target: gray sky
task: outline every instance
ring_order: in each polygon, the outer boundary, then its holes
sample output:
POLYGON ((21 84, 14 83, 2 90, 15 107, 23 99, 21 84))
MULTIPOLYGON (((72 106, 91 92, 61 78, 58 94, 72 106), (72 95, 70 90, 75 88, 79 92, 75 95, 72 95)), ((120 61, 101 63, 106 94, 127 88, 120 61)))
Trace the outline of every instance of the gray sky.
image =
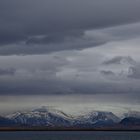
POLYGON ((49 104, 62 107, 66 106, 68 98, 75 99, 74 101, 70 100, 68 105, 73 104, 79 106, 82 102, 84 107, 94 107, 101 103, 107 106, 104 110, 110 110, 106 108, 111 104, 113 107, 119 105, 120 103, 122 108, 126 108, 139 110, 140 100, 140 88, 139 84, 140 80, 140 25, 140 0, 80 0, 38 0, 0 0, 0 94, 1 98, 0 105, 2 106, 0 109, 2 111, 9 108, 9 106, 13 104, 13 108, 19 109, 18 102, 23 100, 23 95, 25 99, 30 96, 29 100, 25 100, 20 106, 20 107, 28 105, 29 107, 37 106, 33 101, 34 98, 39 96, 42 99, 37 101, 38 105, 49 104), (10 99, 14 96, 14 100, 10 99), (61 101, 56 100, 61 98, 61 101), (44 100, 44 95, 46 100, 44 100), (2 102, 4 98, 4 103, 2 102))

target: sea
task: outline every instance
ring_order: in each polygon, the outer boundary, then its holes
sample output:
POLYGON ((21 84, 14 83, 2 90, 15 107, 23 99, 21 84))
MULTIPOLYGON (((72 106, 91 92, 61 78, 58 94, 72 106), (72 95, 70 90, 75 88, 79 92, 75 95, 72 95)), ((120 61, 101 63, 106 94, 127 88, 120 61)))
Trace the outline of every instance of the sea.
POLYGON ((127 132, 121 131, 123 132, 113 131, 16 131, 12 132, 12 131, 10 132, 0 132, 0 140, 140 140, 140 132, 133 132, 131 131, 127 132))

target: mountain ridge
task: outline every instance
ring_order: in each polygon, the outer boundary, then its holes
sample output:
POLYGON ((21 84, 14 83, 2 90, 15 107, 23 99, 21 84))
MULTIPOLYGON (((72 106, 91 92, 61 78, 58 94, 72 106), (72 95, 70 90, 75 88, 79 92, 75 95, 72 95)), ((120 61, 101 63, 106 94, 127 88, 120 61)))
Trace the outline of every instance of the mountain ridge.
MULTIPOLYGON (((140 112, 136 112, 136 115, 134 115, 134 112, 132 113, 129 113, 129 117, 127 115, 122 119, 121 119, 117 116, 111 112, 103 111, 96 111, 94 110, 82 115, 74 116, 70 114, 68 114, 60 110, 53 108, 42 106, 44 107, 39 108, 29 111, 24 111, 16 112, 12 114, 6 115, 5 117, 1 117, 7 121, 7 127, 9 121, 9 126, 13 127, 16 126, 35 127, 41 127, 54 128, 56 127, 61 128, 86 128, 84 129, 93 128, 118 128, 122 129, 123 128, 127 128, 130 124, 130 120, 131 122, 132 129, 133 127, 134 129, 136 125, 136 123, 139 130, 140 128, 140 124, 139 122, 140 118, 136 118, 133 116, 138 116, 140 112), (130 117, 131 114, 133 114, 132 117, 130 117), (129 118, 133 118, 131 120, 129 118), (135 121, 134 123, 132 122, 135 121), (13 126, 12 124, 13 122, 13 126)), ((2 127, 3 126, 1 120, 0 123, 0 127, 2 127)))

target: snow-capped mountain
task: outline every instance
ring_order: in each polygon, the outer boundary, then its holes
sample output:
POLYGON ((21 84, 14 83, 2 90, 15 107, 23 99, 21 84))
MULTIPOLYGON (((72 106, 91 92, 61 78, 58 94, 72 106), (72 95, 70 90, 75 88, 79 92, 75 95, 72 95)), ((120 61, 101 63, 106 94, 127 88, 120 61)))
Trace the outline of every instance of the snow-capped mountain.
POLYGON ((84 114, 82 115, 77 117, 74 122, 74 125, 80 127, 96 127, 105 126, 109 126, 120 121, 120 119, 115 115, 111 112, 95 111, 93 111, 86 114, 84 114))
POLYGON ((113 114, 114 113, 109 112, 93 111, 79 116, 75 116, 69 115, 60 110, 52 108, 53 107, 40 107, 42 108, 35 109, 31 111, 23 112, 17 112, 13 114, 11 114, 5 117, 15 122, 23 125, 34 126, 42 126, 59 127, 95 127, 105 125, 109 125, 119 122, 119 118, 113 114))
POLYGON ((101 128, 120 129, 138 129, 139 131, 140 127, 140 112, 133 111, 129 111, 129 112, 124 114, 124 118, 122 120, 116 116, 116 115, 111 112, 101 111, 96 111, 94 110, 89 112, 83 113, 80 115, 75 116, 68 114, 67 114, 60 110, 56 109, 53 107, 48 107, 42 106, 44 107, 39 108, 29 111, 20 112, 16 112, 12 114, 10 114, 4 117, 0 117, 0 127, 17 127, 30 128, 35 127, 40 128, 44 127, 49 129, 50 128, 63 128, 63 129, 67 128, 74 129, 72 128, 83 129, 89 128, 91 129, 97 128, 101 128))
POLYGON ((111 112, 99 111, 92 111, 84 115, 80 116, 81 117, 85 120, 87 120, 89 122, 93 123, 98 120, 99 121, 100 120, 104 121, 111 120, 114 122, 118 122, 120 119, 115 115, 111 112))
POLYGON ((50 127, 57 126, 57 127, 64 126, 70 126, 71 124, 71 117, 66 114, 63 112, 59 110, 53 109, 55 108, 46 107, 42 107, 31 111, 25 112, 17 112, 13 114, 11 114, 5 117, 16 122, 17 123, 18 123, 31 126, 52 126, 50 127))

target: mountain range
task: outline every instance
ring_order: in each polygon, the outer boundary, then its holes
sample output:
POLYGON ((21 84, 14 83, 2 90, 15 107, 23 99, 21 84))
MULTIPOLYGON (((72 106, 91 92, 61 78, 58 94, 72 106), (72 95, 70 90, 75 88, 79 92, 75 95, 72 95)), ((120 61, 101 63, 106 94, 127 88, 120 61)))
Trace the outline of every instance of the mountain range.
POLYGON ((18 112, 13 113, 2 117, 0 117, 0 128, 7 127, 13 128, 17 127, 32 128, 45 128, 49 129, 54 128, 61 128, 66 129, 64 128, 79 129, 121 129, 136 129, 140 130, 140 112, 136 112, 132 111, 124 114, 124 118, 122 119, 121 119, 117 116, 111 112, 101 111, 96 111, 94 110, 84 114, 76 116, 71 115, 59 110, 52 107, 40 107, 42 108, 35 109, 30 111, 18 112))

